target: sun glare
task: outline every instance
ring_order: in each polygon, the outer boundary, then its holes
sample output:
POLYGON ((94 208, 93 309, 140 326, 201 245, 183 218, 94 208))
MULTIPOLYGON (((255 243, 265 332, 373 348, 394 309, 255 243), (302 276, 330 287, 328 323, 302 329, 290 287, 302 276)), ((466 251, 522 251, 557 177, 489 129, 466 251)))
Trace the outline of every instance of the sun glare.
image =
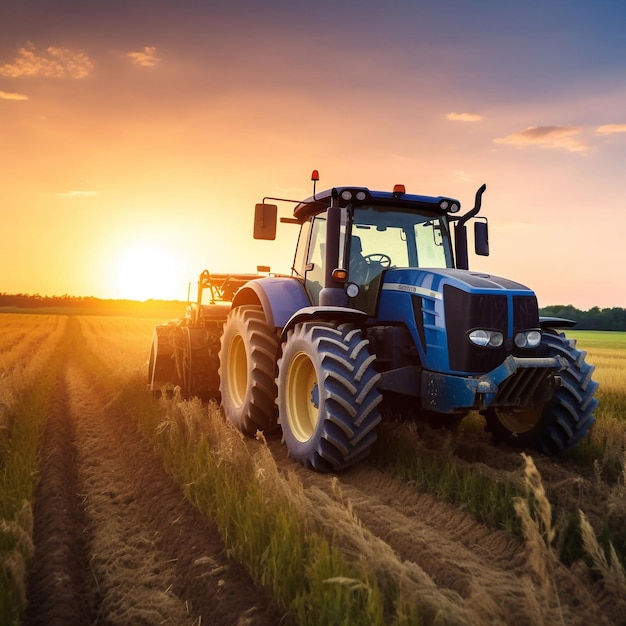
POLYGON ((173 250, 163 243, 153 240, 135 241, 117 254, 112 280, 112 290, 116 299, 127 299, 143 301, 150 299, 180 299, 180 291, 184 288, 182 276, 182 263, 173 250))

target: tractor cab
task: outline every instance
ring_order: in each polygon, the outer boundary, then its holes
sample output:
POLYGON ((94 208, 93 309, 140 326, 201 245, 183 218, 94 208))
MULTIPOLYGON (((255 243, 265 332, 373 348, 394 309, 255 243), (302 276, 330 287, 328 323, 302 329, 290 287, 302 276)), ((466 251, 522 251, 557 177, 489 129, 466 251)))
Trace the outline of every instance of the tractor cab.
MULTIPOLYGON (((463 221, 456 216, 460 209, 460 202, 451 198, 407 194, 403 185, 396 185, 391 192, 372 191, 362 187, 343 187, 324 190, 297 204, 292 218, 280 220, 300 224, 301 228, 291 274, 303 280, 308 297, 313 305, 347 306, 365 311, 369 315, 374 315, 381 280, 384 270, 391 268, 455 268, 455 262, 451 234, 452 222, 463 221)), ((276 219, 276 205, 261 204, 256 206, 255 238, 274 238, 276 219), (269 223, 272 237, 266 237, 269 223)), ((468 256, 464 227, 459 233, 455 227, 455 241, 462 243, 458 257, 468 256)), ((457 267, 467 265, 462 259, 457 267)), ((479 254, 487 252, 476 249, 479 254)))
MULTIPOLYGON (((331 258, 331 265, 339 270, 333 273, 343 279, 343 287, 349 306, 363 310, 370 315, 374 314, 377 293, 384 270, 391 268, 454 267, 448 218, 445 214, 384 204, 368 203, 341 207, 339 241, 337 263, 331 258)), ((327 268, 328 209, 310 217, 302 224, 293 271, 304 279, 306 291, 313 304, 318 306, 327 268)))

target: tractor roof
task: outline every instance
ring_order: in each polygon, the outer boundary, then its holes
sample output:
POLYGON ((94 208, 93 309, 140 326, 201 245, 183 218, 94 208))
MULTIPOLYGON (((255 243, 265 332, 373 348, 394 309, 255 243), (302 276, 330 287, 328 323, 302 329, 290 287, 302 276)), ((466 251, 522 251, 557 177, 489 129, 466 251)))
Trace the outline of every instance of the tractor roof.
POLYGON ((364 187, 338 187, 321 191, 297 204, 294 210, 294 217, 302 221, 313 215, 324 211, 330 206, 333 193, 337 194, 338 206, 345 207, 350 203, 356 206, 361 205, 374 206, 378 205, 393 208, 411 209, 430 212, 437 215, 441 215, 451 212, 457 212, 460 208, 460 202, 451 198, 443 197, 435 197, 404 193, 404 186, 396 186, 393 191, 372 191, 364 187))

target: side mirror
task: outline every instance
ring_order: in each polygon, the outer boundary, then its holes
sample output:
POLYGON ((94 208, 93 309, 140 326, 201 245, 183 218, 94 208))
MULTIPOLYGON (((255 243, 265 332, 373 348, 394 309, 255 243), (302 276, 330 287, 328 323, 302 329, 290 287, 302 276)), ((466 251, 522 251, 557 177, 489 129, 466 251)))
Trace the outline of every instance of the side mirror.
POLYGON ((474 225, 475 251, 476 254, 482 256, 489 256, 488 224, 486 219, 483 221, 476 221, 474 225))
POLYGON ((274 240, 276 236, 277 216, 277 205, 267 204, 255 204, 254 227, 253 239, 274 240))

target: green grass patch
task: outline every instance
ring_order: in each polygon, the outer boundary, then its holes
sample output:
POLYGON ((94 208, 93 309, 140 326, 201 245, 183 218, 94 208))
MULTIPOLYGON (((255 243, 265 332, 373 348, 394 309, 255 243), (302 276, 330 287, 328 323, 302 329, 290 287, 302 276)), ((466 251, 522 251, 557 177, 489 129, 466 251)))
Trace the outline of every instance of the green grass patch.
POLYGON ((573 330, 567 330, 566 335, 571 338, 576 339, 578 343, 578 347, 587 350, 601 349, 606 350, 624 350, 626 356, 626 332, 614 331, 595 331, 573 330))
POLYGON ((420 490, 429 492, 444 500, 471 512, 479 521, 515 534, 519 534, 520 522, 513 505, 513 498, 523 496, 520 486, 512 481, 494 482, 492 478, 481 474, 469 464, 460 462, 451 454, 438 449, 428 449, 419 437, 412 424, 408 423, 380 429, 379 439, 369 462, 379 468, 400 477, 420 490))

